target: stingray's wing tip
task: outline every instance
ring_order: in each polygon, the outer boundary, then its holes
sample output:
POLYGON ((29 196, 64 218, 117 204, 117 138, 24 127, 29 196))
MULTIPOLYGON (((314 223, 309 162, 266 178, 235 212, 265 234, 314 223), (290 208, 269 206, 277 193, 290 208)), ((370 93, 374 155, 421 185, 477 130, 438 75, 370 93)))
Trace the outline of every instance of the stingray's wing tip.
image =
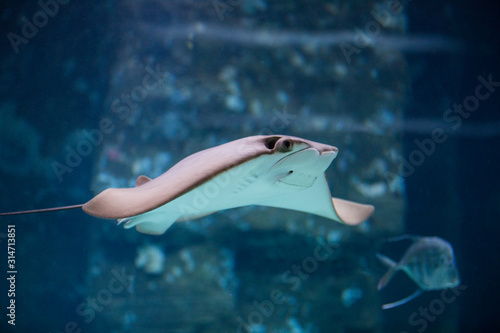
POLYGON ((362 204, 350 201, 337 198, 332 198, 332 200, 336 213, 339 218, 340 222, 349 225, 356 225, 360 224, 365 221, 373 214, 375 209, 373 205, 362 204))

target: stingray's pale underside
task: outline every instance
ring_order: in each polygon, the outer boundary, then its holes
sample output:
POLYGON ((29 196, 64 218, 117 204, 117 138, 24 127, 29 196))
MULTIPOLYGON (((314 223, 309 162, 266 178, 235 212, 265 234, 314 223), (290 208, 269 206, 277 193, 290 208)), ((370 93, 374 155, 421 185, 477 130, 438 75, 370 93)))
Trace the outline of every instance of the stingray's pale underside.
POLYGON ((351 225, 359 224, 368 218, 374 211, 373 206, 360 204, 332 197, 324 173, 336 156, 338 151, 335 147, 295 137, 276 135, 270 136, 253 136, 237 140, 193 154, 182 160, 162 175, 152 180, 144 176, 139 177, 134 188, 117 189, 113 188, 105 190, 84 205, 83 210, 91 215, 103 218, 118 219, 127 229, 135 226, 138 231, 151 234, 162 234, 176 221, 190 220, 222 210, 250 205, 260 205, 294 210, 318 215, 351 225))

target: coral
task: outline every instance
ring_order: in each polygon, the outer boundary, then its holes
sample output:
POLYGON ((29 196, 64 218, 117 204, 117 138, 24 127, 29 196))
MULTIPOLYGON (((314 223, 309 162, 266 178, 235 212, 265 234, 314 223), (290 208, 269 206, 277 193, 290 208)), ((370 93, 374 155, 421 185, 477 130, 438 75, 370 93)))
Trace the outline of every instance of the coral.
POLYGON ((341 297, 341 301, 342 303, 345 307, 349 307, 351 306, 356 302, 363 297, 363 292, 360 288, 356 287, 351 287, 343 290, 341 297))
POLYGON ((165 265, 165 261, 166 259, 162 249, 158 246, 154 245, 149 245, 142 247, 138 248, 137 252, 137 256, 135 260, 135 267, 139 269, 143 269, 146 273, 153 274, 159 274, 163 272, 165 265))

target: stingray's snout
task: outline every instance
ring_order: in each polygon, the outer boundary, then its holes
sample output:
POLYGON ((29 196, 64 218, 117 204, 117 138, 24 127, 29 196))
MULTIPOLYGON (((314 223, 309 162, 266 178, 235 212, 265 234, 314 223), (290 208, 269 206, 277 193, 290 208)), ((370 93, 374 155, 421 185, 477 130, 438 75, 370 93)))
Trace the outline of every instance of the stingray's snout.
POLYGON ((324 150, 326 151, 321 152, 321 155, 331 155, 332 159, 336 158, 336 157, 338 153, 338 148, 337 148, 333 146, 329 146, 329 149, 324 150))

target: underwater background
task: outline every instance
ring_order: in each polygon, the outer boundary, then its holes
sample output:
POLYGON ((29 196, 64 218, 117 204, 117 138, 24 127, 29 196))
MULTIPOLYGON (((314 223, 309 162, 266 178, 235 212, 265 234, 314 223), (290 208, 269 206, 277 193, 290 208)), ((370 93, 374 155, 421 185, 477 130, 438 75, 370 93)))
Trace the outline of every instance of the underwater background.
POLYGON ((81 204, 108 187, 132 187, 140 174, 155 178, 186 156, 204 149, 250 135, 288 134, 336 146, 340 153, 325 173, 333 196, 375 205, 375 215, 355 228, 305 213, 261 207, 245 207, 216 213, 197 220, 177 223, 162 236, 152 236, 121 228, 111 221, 94 218, 78 210, 0 217, 0 265, 3 277, 0 286, 0 332, 420 332, 498 332, 500 203, 499 148, 500 143, 498 2, 493 1, 251 0, 122 0, 100 1, 43 0, 39 1, 3 1, 1 10, 0 99, 0 212, 81 204), (408 248, 409 242, 386 243, 386 239, 404 234, 441 237, 452 245, 461 283, 457 288, 430 291, 394 309, 381 310, 382 305, 409 296, 418 286, 403 272, 398 272, 386 289, 377 290, 377 283, 388 269, 376 258, 379 251, 398 262, 408 248), (319 250, 329 254, 326 260, 314 259, 319 250))

